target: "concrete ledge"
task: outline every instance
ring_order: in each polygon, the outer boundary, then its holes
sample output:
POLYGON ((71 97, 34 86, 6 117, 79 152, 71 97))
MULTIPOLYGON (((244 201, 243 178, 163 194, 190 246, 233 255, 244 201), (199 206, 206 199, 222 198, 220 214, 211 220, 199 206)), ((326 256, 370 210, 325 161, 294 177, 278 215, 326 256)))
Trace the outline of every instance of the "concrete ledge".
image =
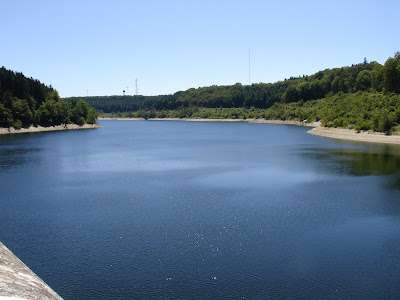
POLYGON ((21 261, 6 247, 0 242, 0 299, 46 299, 44 300, 63 299, 56 293, 21 261))

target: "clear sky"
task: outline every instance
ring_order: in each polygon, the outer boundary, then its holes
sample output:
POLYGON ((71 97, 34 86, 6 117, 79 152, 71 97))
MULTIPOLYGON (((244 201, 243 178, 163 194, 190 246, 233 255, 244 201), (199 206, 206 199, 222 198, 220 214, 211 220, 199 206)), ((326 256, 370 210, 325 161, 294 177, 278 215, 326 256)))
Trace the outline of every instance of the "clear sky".
POLYGON ((400 50, 400 0, 344 0, 326 1, 211 0, 162 0, 125 1, 121 0, 69 1, 39 0, 0 0, 0 23, 1 29, 0 66, 23 73, 57 89, 62 97, 122 94, 124 88, 129 95, 135 93, 135 81, 137 77, 139 94, 146 95, 171 94, 177 91, 213 85, 249 84, 249 48, 250 52, 251 83, 275 82, 291 76, 308 75, 327 68, 340 67, 363 62, 363 58, 383 64, 387 58, 400 50))

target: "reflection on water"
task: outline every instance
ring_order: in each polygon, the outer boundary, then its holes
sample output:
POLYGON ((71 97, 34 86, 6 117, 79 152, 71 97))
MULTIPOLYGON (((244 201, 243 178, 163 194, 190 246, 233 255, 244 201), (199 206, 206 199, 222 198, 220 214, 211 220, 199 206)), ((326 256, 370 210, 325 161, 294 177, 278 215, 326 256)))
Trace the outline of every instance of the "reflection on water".
POLYGON ((350 174, 357 176, 376 175, 385 175, 398 173, 400 169, 400 153, 399 148, 393 147, 385 147, 381 148, 374 148, 378 152, 360 150, 356 151, 332 151, 332 155, 333 154, 345 159, 341 159, 342 163, 347 165, 349 169, 350 174))
POLYGON ((373 176, 390 175, 385 183, 385 187, 400 189, 400 147, 395 145, 364 145, 356 144, 357 147, 348 148, 344 147, 336 148, 308 148, 301 154, 306 157, 310 157, 313 159, 317 159, 323 162, 327 172, 337 175, 364 176, 373 176))
POLYGON ((349 174, 356 176, 379 175, 392 175, 386 185, 388 187, 400 189, 400 154, 397 148, 386 148, 381 153, 365 152, 354 152, 350 151, 344 152, 332 152, 342 158, 341 163, 346 166, 349 174))
POLYGON ((24 165, 28 165, 32 164, 35 160, 29 155, 31 154, 40 150, 41 149, 33 148, 14 148, 10 149, 5 147, 0 146, 0 169, 11 170, 15 169, 15 167, 24 165))
POLYGON ((33 135, 0 137, 0 239, 65 299, 230 299, 299 298, 308 299, 331 298, 394 298, 400 294, 400 288, 396 281, 400 276, 399 238, 400 228, 399 148, 337 141, 306 134, 307 128, 261 124, 206 122, 132 122, 104 121, 102 130, 74 131, 33 135))

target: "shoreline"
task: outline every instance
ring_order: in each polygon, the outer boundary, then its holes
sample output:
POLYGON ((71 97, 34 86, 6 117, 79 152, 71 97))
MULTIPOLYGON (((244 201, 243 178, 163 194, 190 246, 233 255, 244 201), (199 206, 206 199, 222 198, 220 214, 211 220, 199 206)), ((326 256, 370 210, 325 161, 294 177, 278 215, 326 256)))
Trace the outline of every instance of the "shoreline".
POLYGON ((249 120, 250 119, 243 120, 245 119, 219 119, 199 118, 147 118, 149 119, 141 118, 122 118, 118 117, 114 118, 106 117, 101 117, 96 120, 102 121, 103 120, 134 121, 142 121, 146 120, 151 121, 178 121, 207 122, 248 122, 249 120))
POLYGON ((352 129, 336 128, 332 128, 319 126, 312 129, 307 132, 307 133, 324 137, 343 140, 361 142, 375 143, 388 144, 400 145, 400 135, 396 134, 397 135, 385 135, 384 133, 364 131, 357 133, 357 131, 352 129))
POLYGON ((80 126, 76 124, 67 124, 67 126, 61 125, 45 127, 40 126, 36 127, 32 126, 28 128, 14 129, 13 127, 9 128, 0 128, 0 135, 13 134, 26 133, 47 132, 55 131, 72 130, 81 130, 99 128, 103 127, 97 124, 85 124, 81 126, 80 126))
MULTIPOLYGON (((400 135, 392 135, 388 136, 383 133, 363 131, 359 133, 355 130, 351 129, 322 127, 320 122, 307 123, 298 121, 288 120, 276 120, 254 119, 206 119, 196 118, 198 119, 190 118, 150 118, 147 120, 156 121, 180 121, 203 122, 245 122, 250 123, 271 124, 294 125, 299 126, 314 127, 307 132, 307 133, 323 137, 351 141, 373 143, 389 144, 400 145, 400 135)), ((143 118, 98 118, 99 121, 104 120, 129 120, 133 121, 142 120, 146 120, 143 118)))
MULTIPOLYGON (((148 118, 147 120, 152 121, 177 121, 200 122, 238 122, 257 123, 272 124, 293 125, 300 126, 315 127, 320 126, 320 122, 307 123, 298 121, 288 120, 276 120, 254 119, 251 118, 247 119, 225 119, 219 118, 221 119, 203 118, 148 118)), ((102 121, 103 120, 119 120, 136 121, 145 120, 147 119, 141 118, 119 118, 101 117, 96 120, 102 121)))
MULTIPOLYGON (((355 130, 351 129, 324 127, 322 127, 319 122, 308 123, 290 120, 276 120, 254 119, 230 119, 180 118, 149 118, 150 121, 176 121, 199 122, 244 122, 258 124, 269 124, 290 125, 312 127, 307 133, 323 137, 351 141, 373 143, 389 144, 400 145, 400 134, 397 134, 388 136, 383 133, 363 131, 359 133, 355 130)), ((17 129, 11 128, 0 128, 0 135, 24 133, 49 132, 53 131, 74 130, 81 130, 99 128, 103 126, 96 124, 85 124, 81 126, 74 124, 67 124, 67 128, 63 125, 44 127, 41 126, 17 129)), ((146 119, 142 118, 98 118, 97 121, 108 120, 137 121, 146 119)))

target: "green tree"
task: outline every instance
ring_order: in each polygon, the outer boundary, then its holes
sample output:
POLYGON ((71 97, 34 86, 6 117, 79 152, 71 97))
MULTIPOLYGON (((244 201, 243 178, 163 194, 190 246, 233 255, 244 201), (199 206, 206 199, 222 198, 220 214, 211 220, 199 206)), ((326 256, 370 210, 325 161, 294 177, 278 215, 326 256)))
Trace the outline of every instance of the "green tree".
POLYGON ((294 85, 288 87, 282 96, 282 101, 286 103, 298 101, 299 100, 299 96, 298 91, 294 85))
POLYGON ((381 114, 379 124, 379 131, 384 132, 387 134, 389 134, 393 126, 393 122, 389 116, 387 111, 385 109, 381 114))
POLYGON ((368 70, 364 70, 359 73, 358 73, 355 84, 356 88, 356 90, 360 91, 364 91, 368 90, 371 86, 371 78, 370 71, 368 70))
POLYGON ((340 78, 339 76, 335 76, 335 77, 331 84, 331 89, 335 94, 339 92, 340 90, 340 78))
POLYGON ((394 58, 389 58, 385 63, 384 82, 384 86, 385 92, 387 92, 400 93, 400 52, 396 52, 394 58))
MULTIPOLYGON (((63 124, 71 122, 72 108, 76 108, 74 112, 77 117, 73 120, 81 124, 88 121, 95 122, 97 115, 94 109, 90 108, 85 101, 74 101, 62 102, 57 91, 50 86, 46 86, 39 81, 27 78, 21 73, 16 73, 3 67, 0 70, 0 127, 7 127, 13 126, 17 128, 33 124, 46 126, 63 124)), ((162 100, 169 99, 168 97, 163 97, 162 100)))
POLYGON ((2 127, 7 128, 12 126, 13 124, 13 118, 12 114, 11 109, 5 107, 4 105, 0 103, 0 127, 2 127))
POLYGON ((96 122, 97 117, 98 119, 98 114, 92 106, 90 109, 89 107, 89 109, 86 121, 89 124, 95 124, 96 122))
POLYGON ((53 109, 53 101, 47 101, 43 103, 42 103, 38 109, 37 109, 35 117, 35 124, 38 125, 49 126, 54 125, 53 122, 53 117, 52 113, 53 109))
POLYGON ((371 72, 371 86, 374 90, 379 92, 382 91, 383 87, 384 78, 385 68, 381 65, 377 65, 371 72))
POLYGON ((21 124, 21 126, 25 127, 29 127, 32 124, 33 120, 33 115, 28 102, 27 100, 21 100, 16 98, 13 103, 13 116, 15 121, 20 120, 21 124))

